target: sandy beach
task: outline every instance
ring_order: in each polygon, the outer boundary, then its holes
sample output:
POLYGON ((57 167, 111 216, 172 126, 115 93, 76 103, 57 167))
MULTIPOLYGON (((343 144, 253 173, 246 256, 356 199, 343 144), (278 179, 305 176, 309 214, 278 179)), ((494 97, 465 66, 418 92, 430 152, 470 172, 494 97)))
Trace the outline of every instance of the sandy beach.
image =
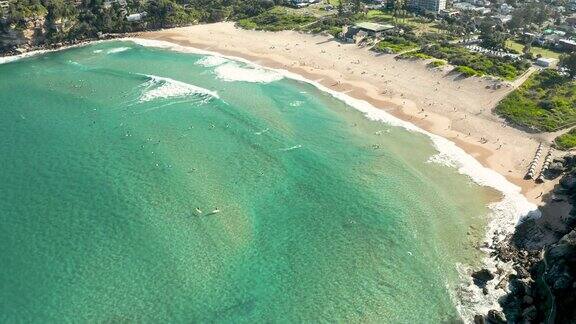
POLYGON ((541 184, 522 179, 539 143, 549 144, 556 134, 530 134, 510 126, 491 112, 497 103, 517 86, 526 75, 512 83, 482 78, 463 78, 451 72, 449 67, 441 70, 428 68, 425 61, 396 60, 393 55, 380 55, 352 44, 341 43, 328 36, 304 34, 292 31, 272 32, 252 31, 236 28, 233 23, 217 23, 143 33, 138 36, 146 39, 166 41, 247 59, 265 67, 284 69, 316 81, 329 88, 369 102, 404 120, 408 121, 426 130, 451 140, 486 166, 502 174, 510 181, 521 187, 523 192, 530 201, 540 204, 557 182, 551 181, 541 184))

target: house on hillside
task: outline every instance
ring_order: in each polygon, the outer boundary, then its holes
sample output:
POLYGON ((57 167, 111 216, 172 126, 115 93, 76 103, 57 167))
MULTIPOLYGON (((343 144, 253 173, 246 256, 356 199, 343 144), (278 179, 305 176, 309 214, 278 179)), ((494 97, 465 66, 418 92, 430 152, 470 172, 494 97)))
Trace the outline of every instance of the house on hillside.
POLYGON ((576 51, 576 41, 575 41, 571 39, 560 39, 558 42, 559 47, 560 47, 565 51, 576 51))
POLYGON ((147 12, 140 12, 142 13, 137 13, 126 16, 126 20, 130 22, 138 22, 145 18, 147 16, 147 12))
POLYGON ((317 3, 321 1, 319 0, 291 0, 288 2, 290 6, 298 8, 302 8, 310 5, 311 4, 317 3))
POLYGON ((536 60, 535 64, 539 66, 547 68, 555 66, 558 62, 558 59, 553 58, 549 58, 541 57, 536 60))

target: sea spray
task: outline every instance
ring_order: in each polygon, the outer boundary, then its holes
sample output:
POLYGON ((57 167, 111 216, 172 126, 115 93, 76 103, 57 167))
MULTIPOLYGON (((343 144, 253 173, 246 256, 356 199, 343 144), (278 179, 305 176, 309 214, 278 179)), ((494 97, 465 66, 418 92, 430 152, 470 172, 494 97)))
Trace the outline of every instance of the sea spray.
POLYGON ((149 80, 143 85, 144 91, 140 97, 140 101, 143 102, 151 101, 157 99, 163 99, 188 96, 197 96, 204 101, 213 98, 219 98, 218 93, 217 92, 206 89, 190 84, 168 78, 151 75, 145 75, 149 80))
POLYGON ((239 66, 236 62, 231 62, 229 63, 223 64, 215 68, 215 72, 218 78, 224 81, 231 82, 238 82, 236 81, 259 83, 268 83, 280 80, 283 78, 282 74, 260 68, 255 68, 251 67, 247 68, 239 66))
POLYGON ((127 51, 131 49, 130 47, 117 47, 119 48, 114 48, 107 51, 106 53, 108 54, 112 54, 121 53, 127 51))
POLYGON ((229 62, 229 60, 219 56, 205 56, 198 61, 194 64, 200 65, 206 67, 213 67, 221 65, 225 63, 229 62))
MULTIPOLYGON (((450 167, 455 167, 459 173, 467 176, 477 184, 495 189, 502 193, 503 197, 501 201, 488 205, 492 212, 485 238, 490 247, 494 244, 495 239, 501 240, 512 233, 519 222, 525 217, 533 215, 537 218, 539 213, 536 205, 529 202, 521 193, 521 188, 511 183, 503 176, 495 171, 484 166, 454 143, 447 139, 424 130, 415 125, 397 118, 365 101, 353 98, 346 94, 335 91, 317 82, 307 79, 300 75, 285 70, 268 68, 270 70, 288 78, 308 83, 342 101, 364 113, 367 118, 387 123, 392 126, 396 126, 426 135, 430 138, 438 154, 429 160, 435 162, 441 162, 450 167)), ((463 320, 471 322, 475 314, 482 314, 491 309, 500 309, 497 299, 505 294, 505 290, 494 287, 501 278, 496 277, 489 286, 489 295, 483 295, 478 288, 473 286, 470 279, 465 289, 453 293, 461 300, 455 300, 456 306, 463 320), (464 298, 467 293, 469 298, 464 298)), ((242 58, 224 55, 214 52, 187 47, 168 42, 129 38, 129 40, 143 46, 157 47, 176 51, 221 57, 225 59, 239 61, 260 69, 266 68, 242 58)), ((511 266, 486 254, 484 265, 490 269, 505 268, 512 272, 511 266)), ((462 267, 458 265, 460 272, 464 272, 468 275, 468 271, 462 271, 462 267)))

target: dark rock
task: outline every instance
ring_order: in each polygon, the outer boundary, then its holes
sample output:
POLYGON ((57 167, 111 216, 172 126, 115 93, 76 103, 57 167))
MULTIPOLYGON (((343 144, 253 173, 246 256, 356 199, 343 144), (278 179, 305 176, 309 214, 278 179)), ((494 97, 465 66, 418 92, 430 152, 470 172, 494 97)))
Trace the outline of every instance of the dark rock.
POLYGON ((522 314, 523 318, 527 321, 533 321, 536 317, 538 313, 537 308, 533 305, 524 310, 522 314))
POLYGON ((482 269, 478 271, 477 271, 472 274, 472 279, 473 277, 474 284, 481 288, 485 288, 488 281, 494 279, 494 275, 488 270, 486 269, 482 269))
POLYGON ((521 280, 517 278, 512 278, 509 283, 509 287, 512 294, 517 295, 522 295, 526 294, 527 288, 527 284, 521 280))
POLYGON ((522 265, 518 265, 514 266, 514 269, 517 273, 518 278, 524 279, 530 277, 530 274, 528 270, 522 265))
POLYGON ((525 295, 523 299, 524 303, 527 304, 532 304, 534 300, 532 299, 534 298, 528 295, 525 295))
POLYGON ((560 185, 566 189, 571 190, 576 189, 576 176, 575 176, 571 174, 564 177, 560 180, 560 185))
POLYGON ((552 288, 555 290, 566 290, 570 288, 571 288, 573 280, 569 275, 565 274, 562 274, 552 279, 549 280, 552 281, 552 288))
POLYGON ((474 318, 474 324, 485 324, 485 321, 483 316, 481 315, 475 315, 474 318))
POLYGON ((559 176, 561 173, 565 171, 564 165, 562 163, 556 162, 551 164, 550 165, 547 171, 547 172, 550 176, 555 177, 559 176))
POLYGON ((563 160, 565 168, 571 168, 576 165, 576 155, 571 154, 567 154, 569 155, 564 156, 563 160))
POLYGON ((486 322, 490 324, 505 324, 506 322, 506 320, 503 313, 501 311, 495 310, 490 310, 486 318, 486 322))

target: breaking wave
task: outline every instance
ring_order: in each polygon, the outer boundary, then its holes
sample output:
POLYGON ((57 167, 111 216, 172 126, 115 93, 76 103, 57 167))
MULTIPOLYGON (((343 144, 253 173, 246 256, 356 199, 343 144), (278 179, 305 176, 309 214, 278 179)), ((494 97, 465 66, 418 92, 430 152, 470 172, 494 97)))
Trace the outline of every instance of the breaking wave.
POLYGON ((229 62, 229 60, 219 56, 205 56, 196 62, 195 64, 200 65, 206 67, 213 67, 221 65, 225 63, 229 62))
POLYGON ((119 53, 127 51, 131 49, 131 47, 117 47, 119 48, 114 48, 107 51, 106 53, 108 54, 112 54, 119 53))
POLYGON ((276 81, 283 79, 282 75, 273 71, 267 70, 261 68, 243 67, 234 62, 228 62, 230 63, 223 64, 216 67, 215 72, 218 78, 224 81, 229 82, 241 81, 245 82, 260 83, 268 83, 276 81))
POLYGON ((203 101, 207 101, 213 98, 219 98, 218 93, 207 89, 190 84, 168 78, 151 75, 145 75, 149 80, 141 86, 145 89, 144 90, 139 99, 141 103, 159 99, 173 98, 180 97, 188 97, 192 96, 203 101))

